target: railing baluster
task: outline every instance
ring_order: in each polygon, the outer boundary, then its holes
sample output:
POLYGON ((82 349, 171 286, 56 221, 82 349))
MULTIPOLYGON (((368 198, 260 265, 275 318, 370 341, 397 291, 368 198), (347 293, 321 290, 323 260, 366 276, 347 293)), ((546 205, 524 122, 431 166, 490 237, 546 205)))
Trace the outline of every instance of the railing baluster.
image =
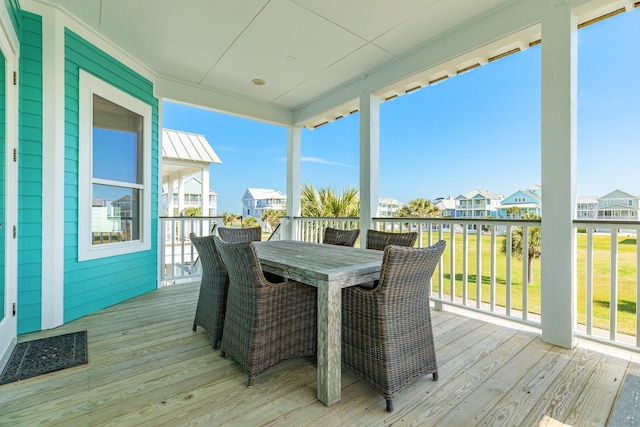
POLYGON ((456 273, 455 264, 455 227, 452 225, 450 228, 450 300, 455 303, 455 277, 456 273))
POLYGON ((593 235, 594 229, 588 226, 587 231, 586 254, 586 301, 586 331, 587 335, 592 335, 593 307, 593 235))
POLYGON ((506 281, 506 300, 505 302, 506 316, 509 317, 511 316, 511 302, 512 280, 511 276, 512 252, 512 226, 508 224, 506 235, 506 281))
POLYGON ((491 253, 490 270, 490 310, 492 313, 495 312, 496 300, 496 226, 491 226, 491 253))
POLYGON ((482 304, 482 240, 482 227, 478 225, 476 232, 476 307, 480 309, 482 304))
POLYGON ((616 341, 617 333, 617 318, 618 274, 618 229, 614 227, 611 231, 611 246, 610 250, 611 254, 610 297, 610 340, 616 341))
POLYGON ((462 304, 467 306, 468 302, 468 241, 468 225, 464 225, 463 236, 463 243, 462 247, 463 255, 462 253, 463 258, 462 291, 463 294, 462 299, 462 304))
MULTIPOLYGON (((438 281, 439 289, 438 296, 440 300, 442 300, 444 296, 443 292, 444 284, 444 271, 443 260, 444 254, 443 254, 439 263, 438 264, 438 281)), ((444 236, 444 231, 441 223, 438 233, 439 239, 439 240, 443 240, 444 236)))
POLYGON ((522 269, 522 316, 523 320, 527 320, 528 316, 528 298, 529 258, 529 226, 522 226, 522 258, 523 262, 522 269))

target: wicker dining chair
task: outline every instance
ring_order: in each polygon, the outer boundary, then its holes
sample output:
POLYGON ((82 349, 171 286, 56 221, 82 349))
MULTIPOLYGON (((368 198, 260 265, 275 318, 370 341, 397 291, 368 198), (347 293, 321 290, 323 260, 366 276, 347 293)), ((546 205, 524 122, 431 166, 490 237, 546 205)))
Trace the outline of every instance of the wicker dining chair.
POLYGON ((202 268, 202 274, 196 312, 193 324, 193 332, 199 326, 205 329, 211 340, 213 348, 217 349, 222 338, 228 287, 228 276, 227 271, 215 245, 213 236, 198 237, 195 233, 190 233, 189 237, 197 251, 202 268))
POLYGON ((329 244, 347 246, 353 247, 355 244, 360 233, 359 229, 348 230, 344 230, 328 227, 324 229, 323 244, 329 244))
POLYGON ((400 246, 413 247, 418 237, 418 232, 412 232, 397 233, 393 232, 386 232, 369 229, 367 232, 366 249, 384 250, 389 245, 396 245, 400 246))
POLYGON ((255 227, 241 228, 218 227, 218 233, 221 239, 227 242, 236 243, 241 242, 258 241, 262 241, 262 230, 260 226, 255 227))
POLYGON ((342 352, 344 365, 360 376, 385 398, 387 411, 393 411, 393 396, 425 374, 433 374, 433 381, 439 379, 432 330, 429 301, 429 282, 446 246, 446 242, 442 240, 432 246, 424 248, 409 248, 389 245, 384 252, 379 286, 369 290, 356 287, 344 288, 342 296, 342 352))
POLYGON ((221 356, 231 355, 248 374, 248 388, 253 386, 257 374, 285 359, 315 355, 317 346, 317 317, 316 288, 291 280, 280 283, 267 282, 263 274, 254 244, 250 242, 233 243, 225 242, 216 236, 215 243, 229 273, 229 287, 224 328, 221 347, 221 356))

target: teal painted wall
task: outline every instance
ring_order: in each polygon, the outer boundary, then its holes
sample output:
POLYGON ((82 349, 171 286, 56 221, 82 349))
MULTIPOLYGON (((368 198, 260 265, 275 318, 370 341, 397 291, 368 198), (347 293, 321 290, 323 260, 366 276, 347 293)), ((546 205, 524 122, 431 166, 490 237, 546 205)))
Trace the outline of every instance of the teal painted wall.
POLYGON ((65 189, 64 295, 64 321, 66 322, 137 295, 156 289, 158 266, 157 252, 158 182, 158 101, 153 95, 153 84, 149 81, 68 29, 65 32, 65 189), (79 69, 87 71, 115 87, 152 106, 152 159, 147 159, 152 165, 151 189, 152 193, 151 230, 151 250, 108 258, 81 262, 77 262, 78 250, 78 160, 79 134, 78 110, 79 69))
POLYGON ((18 299, 17 324, 18 334, 41 330, 42 257, 42 108, 42 24, 40 16, 22 11, 19 35, 21 46, 21 53, 19 63, 19 94, 18 177, 18 299))

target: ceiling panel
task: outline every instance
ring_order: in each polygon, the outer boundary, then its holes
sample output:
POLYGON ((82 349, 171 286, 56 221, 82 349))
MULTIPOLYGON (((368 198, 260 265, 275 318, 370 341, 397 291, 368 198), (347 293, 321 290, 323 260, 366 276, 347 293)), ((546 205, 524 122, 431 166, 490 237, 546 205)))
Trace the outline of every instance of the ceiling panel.
POLYGON ((103 2, 102 32, 105 36, 121 46, 125 46, 128 52, 141 60, 158 73, 166 77, 197 84, 223 55, 230 45, 245 29, 269 0, 244 0, 240 2, 231 2, 224 0, 211 0, 163 1, 160 8, 158 0, 110 0, 103 2))
POLYGON ((209 87, 232 88, 237 95, 255 97, 265 102, 275 99, 363 46, 366 42, 360 38, 333 24, 304 8, 292 2, 272 1, 268 5, 240 37, 234 43, 201 83, 209 87), (266 80, 267 84, 261 87, 256 87, 250 83, 255 77, 266 80))
POLYGON ((348 1, 340 0, 293 0, 298 3, 342 27, 367 40, 371 41, 419 13, 439 0, 401 0, 387 1, 353 0, 348 1))
POLYGON ((400 55, 468 21, 502 4, 514 0, 484 0, 480 1, 458 0, 441 0, 411 17, 400 26, 382 35, 374 41, 375 44, 396 55, 400 55))

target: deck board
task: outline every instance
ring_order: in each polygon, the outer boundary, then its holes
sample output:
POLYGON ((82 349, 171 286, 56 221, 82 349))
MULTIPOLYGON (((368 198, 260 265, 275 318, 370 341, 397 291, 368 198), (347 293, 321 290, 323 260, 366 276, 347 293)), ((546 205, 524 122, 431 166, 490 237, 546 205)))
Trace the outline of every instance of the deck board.
POLYGON ((88 329, 89 364, 14 383, 0 386, 0 425, 25 426, 36 425, 95 426, 192 425, 418 425, 605 425, 627 373, 640 374, 639 356, 622 351, 582 346, 569 350, 546 344, 535 333, 449 312, 432 312, 440 379, 434 382, 430 375, 420 379, 394 398, 395 412, 385 412, 384 399, 351 372, 342 370, 342 401, 328 408, 316 399, 315 360, 308 358, 288 360, 260 374, 253 389, 246 389, 246 376, 232 359, 224 359, 212 349, 207 334, 199 328, 195 333, 191 330, 198 289, 197 284, 181 284, 163 288, 74 321, 57 329, 21 336, 20 341, 88 329))

